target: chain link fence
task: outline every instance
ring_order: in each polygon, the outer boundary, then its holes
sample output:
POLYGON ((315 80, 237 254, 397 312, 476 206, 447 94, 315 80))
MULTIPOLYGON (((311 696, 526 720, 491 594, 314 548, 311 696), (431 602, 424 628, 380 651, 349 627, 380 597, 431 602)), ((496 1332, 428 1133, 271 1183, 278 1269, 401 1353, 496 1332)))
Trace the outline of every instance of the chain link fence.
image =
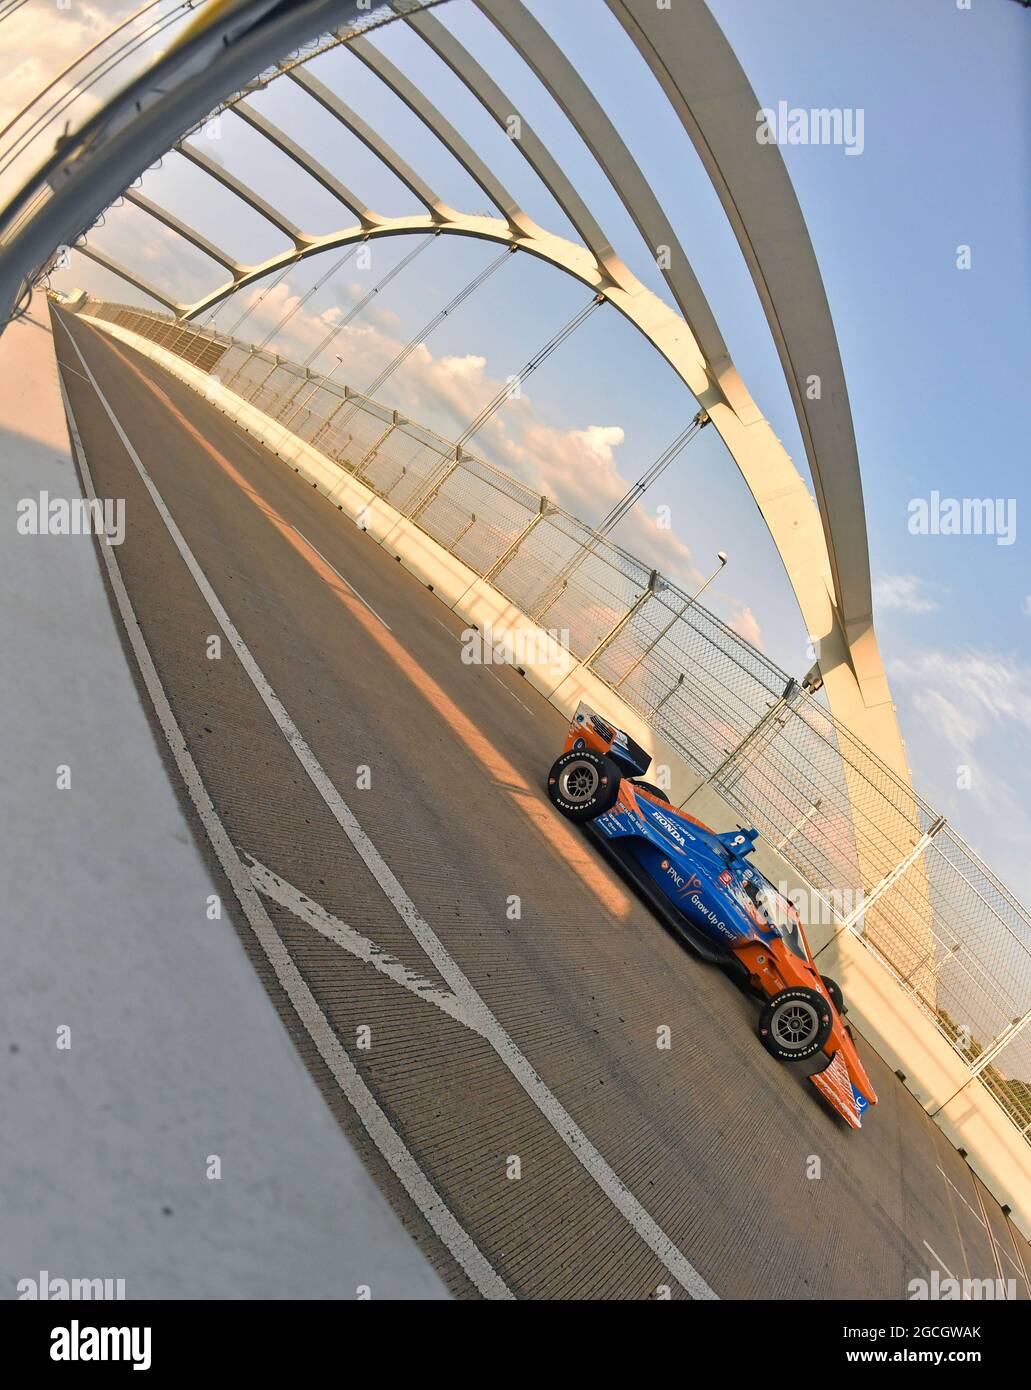
POLYGON ((86 312, 134 331, 213 374, 212 392, 233 391, 348 470, 565 643, 778 850, 812 891, 802 919, 853 931, 886 967, 1031 1143, 1031 1027, 1020 1027, 1031 1018, 1031 916, 929 805, 832 716, 822 703, 682 589, 505 471, 349 387, 325 379, 270 353, 136 308, 91 302, 86 312))

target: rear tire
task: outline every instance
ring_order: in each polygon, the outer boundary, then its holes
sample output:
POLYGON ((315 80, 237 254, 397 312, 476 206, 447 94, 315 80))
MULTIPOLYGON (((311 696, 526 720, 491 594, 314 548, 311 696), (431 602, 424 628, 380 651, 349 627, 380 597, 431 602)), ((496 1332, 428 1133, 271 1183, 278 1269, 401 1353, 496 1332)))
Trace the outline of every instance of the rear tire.
POLYGON ((619 769, 612 759, 587 749, 566 751, 553 765, 548 775, 547 788, 549 799, 564 816, 578 824, 590 821, 610 809, 617 799, 621 776, 619 769))
POLYGON ((833 1003, 838 1014, 844 1016, 846 1010, 842 992, 840 987, 836 981, 830 977, 825 977, 821 976, 821 981, 830 996, 833 1003))
POLYGON ((636 787, 639 787, 669 805, 669 798, 665 792, 659 788, 648 782, 640 779, 631 779, 631 784, 636 787))
POLYGON ((826 998, 816 990, 800 987, 784 989, 768 1000, 764 1006, 759 1020, 759 1036, 765 1048, 777 1059, 786 1062, 804 1059, 819 1051, 829 1036, 833 1025, 832 1011, 826 998))

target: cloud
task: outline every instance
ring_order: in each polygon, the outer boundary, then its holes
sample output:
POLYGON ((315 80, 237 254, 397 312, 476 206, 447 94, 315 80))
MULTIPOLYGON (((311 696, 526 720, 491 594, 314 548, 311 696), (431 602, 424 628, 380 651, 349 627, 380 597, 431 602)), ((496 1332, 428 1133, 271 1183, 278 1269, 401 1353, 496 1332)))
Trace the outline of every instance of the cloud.
POLYGON ((1031 593, 1025 597, 1022 605, 1024 614, 1029 617, 1031 617, 1031 593))
MULTIPOLYGON (((224 303, 215 325, 248 343, 259 343, 272 333, 270 347, 286 359, 301 363, 318 350, 313 367, 333 370, 335 382, 364 390, 405 345, 394 313, 372 304, 349 325, 340 322, 368 290, 360 281, 326 287, 329 304, 300 303, 304 293, 294 287, 294 271, 275 285, 252 285, 224 303), (236 328, 244 309, 250 312, 236 328)), ((617 422, 597 420, 562 428, 538 417, 530 390, 524 384, 478 432, 466 450, 510 472, 535 493, 546 495, 585 523, 596 525, 626 493, 633 482, 622 474, 619 463, 626 432, 617 422)), ((458 438, 487 403, 511 381, 491 375, 487 358, 479 354, 436 356, 425 342, 417 344, 402 366, 375 395, 449 441, 458 438)), ((614 542, 691 593, 706 578, 693 563, 690 548, 644 506, 634 507, 620 523, 614 542)), ((746 603, 721 589, 705 598, 741 636, 759 646, 762 637, 755 615, 746 603)), ((167 255, 168 270, 186 274, 181 255, 167 255)), ((194 296, 177 286, 171 292, 187 301, 194 296)))
MULTIPOLYGON (((626 433, 620 424, 596 421, 568 428, 560 428, 538 417, 530 390, 525 386, 511 397, 471 441, 467 451, 486 458, 590 525, 597 524, 632 485, 619 468, 626 433)), ((417 344, 400 369, 376 393, 381 400, 449 440, 455 439, 508 381, 491 375, 487 359, 481 354, 435 356, 425 342, 417 344)), ((248 302, 257 306, 237 334, 246 341, 259 341, 293 310, 288 324, 276 334, 272 345, 283 357, 302 362, 366 290, 358 283, 334 288, 339 303, 314 314, 307 305, 297 308, 299 296, 287 277, 261 299, 260 287, 250 287, 248 302)), ((336 353, 343 359, 334 380, 363 390, 405 345, 396 331, 396 316, 365 311, 352 323, 340 328, 315 365, 332 366, 336 353)), ((689 547, 644 507, 634 507, 620 523, 614 541, 690 593, 707 577, 694 565, 689 547)), ((704 602, 717 609, 735 632, 758 647, 763 642, 759 624, 749 604, 722 589, 708 591, 704 602)), ((244 304, 235 298, 220 321, 226 328, 237 319, 244 304)))
POLYGON ((976 741, 980 728, 978 721, 946 695, 935 689, 915 691, 912 697, 914 707, 926 722, 927 726, 938 730, 954 751, 963 756, 968 756, 970 746, 976 741))
MULTIPOLYGON (((60 73, 137 7, 128 3, 93 5, 80 3, 70 9, 53 11, 42 19, 37 5, 24 5, 3 20, 4 81, 0 90, 0 127, 6 126, 60 73), (45 41, 41 36, 41 23, 45 30, 45 41)), ((6 146, 26 135, 26 150, 0 179, 0 202, 7 198, 52 147, 56 133, 68 119, 76 127, 89 117, 112 91, 120 87, 153 56, 156 45, 168 40, 155 37, 125 62, 117 64, 90 89, 77 93, 73 102, 45 116, 52 106, 77 91, 76 82, 111 50, 101 49, 85 68, 60 79, 24 119, 20 119, 5 138, 6 146), (46 118, 35 128, 37 118, 46 118)), ((114 41, 139 34, 153 19, 146 16, 114 41)))
POLYGON ((1005 655, 967 649, 955 653, 938 650, 926 650, 890 664, 894 678, 916 690, 916 697, 928 701, 932 696, 949 704, 956 714, 948 718, 946 732, 970 742, 993 730, 1009 725, 1017 733, 1031 736, 1031 666, 1005 655))
POLYGON ((732 630, 756 647, 761 647, 761 631, 760 626, 749 606, 742 605, 739 611, 729 624, 732 630))
MULTIPOLYGON (((575 515, 595 525, 626 492, 631 483, 619 471, 617 453, 626 436, 622 426, 599 422, 562 430, 537 417, 530 392, 525 388, 510 398, 473 439, 467 448, 510 472, 536 492, 546 494, 575 515)), ((489 373, 487 358, 479 354, 434 356, 427 344, 421 342, 378 394, 388 403, 450 440, 461 434, 480 411, 508 382, 489 373)), ((246 302, 255 307, 237 334, 248 341, 259 341, 289 314, 289 322, 276 333, 273 346, 285 357, 303 361, 344 314, 337 304, 317 314, 298 304, 300 297, 287 278, 263 295, 259 287, 251 287, 246 302)), ((343 358, 334 380, 363 389, 405 346, 385 317, 364 314, 338 331, 323 353, 343 358)), ((699 583, 702 577, 693 567, 689 548, 645 511, 636 507, 620 526, 619 543, 685 586, 699 583)), ((338 287, 349 308, 362 295, 360 284, 338 287)), ((240 304, 234 316, 228 306, 222 321, 227 327, 239 314, 240 304)))
POLYGON ((875 581, 873 591, 875 605, 882 610, 891 610, 914 614, 926 613, 938 609, 939 603, 928 595, 927 590, 941 588, 913 575, 884 575, 875 581))
POLYGON ((951 652, 926 648, 888 662, 888 671, 901 706, 903 727, 911 731, 914 770, 923 776, 954 822, 964 822, 961 832, 975 838, 988 862, 1012 883, 1021 882, 1026 869, 1027 845, 1031 838, 1031 816, 1026 788, 1020 784, 1031 761, 1031 665, 1005 653, 967 649, 951 652), (969 793, 959 793, 956 773, 961 766, 970 770, 969 793))

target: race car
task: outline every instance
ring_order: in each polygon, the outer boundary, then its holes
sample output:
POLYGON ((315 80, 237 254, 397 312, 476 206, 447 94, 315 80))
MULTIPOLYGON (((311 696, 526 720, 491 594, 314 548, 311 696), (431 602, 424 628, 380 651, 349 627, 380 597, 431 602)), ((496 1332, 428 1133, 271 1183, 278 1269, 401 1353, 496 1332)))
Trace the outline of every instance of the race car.
POLYGON ((568 819, 585 826, 629 877, 655 911, 705 959, 732 968, 763 1001, 757 1032, 765 1048, 780 1061, 799 1061, 823 1052, 828 1062, 807 1078, 852 1128, 860 1129, 862 1114, 878 1101, 844 1017, 844 1002, 837 982, 818 973, 795 906, 748 860, 759 833, 753 827, 718 833, 670 803, 663 790, 643 779, 652 759, 633 739, 581 702, 571 723, 565 747, 548 774, 547 791, 552 804, 568 819))

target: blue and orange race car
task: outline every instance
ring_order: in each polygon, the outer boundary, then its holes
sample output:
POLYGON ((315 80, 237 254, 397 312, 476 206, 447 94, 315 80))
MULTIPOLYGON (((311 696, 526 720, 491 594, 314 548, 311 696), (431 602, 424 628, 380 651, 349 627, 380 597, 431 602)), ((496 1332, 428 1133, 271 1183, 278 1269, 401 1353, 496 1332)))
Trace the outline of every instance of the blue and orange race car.
POLYGON ((763 1000, 758 1035, 769 1052, 781 1061, 799 1061, 822 1051, 828 1063, 808 1078, 852 1128, 860 1128, 862 1112, 878 1101, 846 1023, 840 987, 816 968, 796 909, 748 859, 759 832, 751 828, 719 834, 670 804, 663 790, 643 780, 652 759, 634 740, 581 703, 571 724, 564 750, 548 774, 547 789, 550 800, 565 817, 588 827, 659 915, 704 958, 733 968, 763 1000))

